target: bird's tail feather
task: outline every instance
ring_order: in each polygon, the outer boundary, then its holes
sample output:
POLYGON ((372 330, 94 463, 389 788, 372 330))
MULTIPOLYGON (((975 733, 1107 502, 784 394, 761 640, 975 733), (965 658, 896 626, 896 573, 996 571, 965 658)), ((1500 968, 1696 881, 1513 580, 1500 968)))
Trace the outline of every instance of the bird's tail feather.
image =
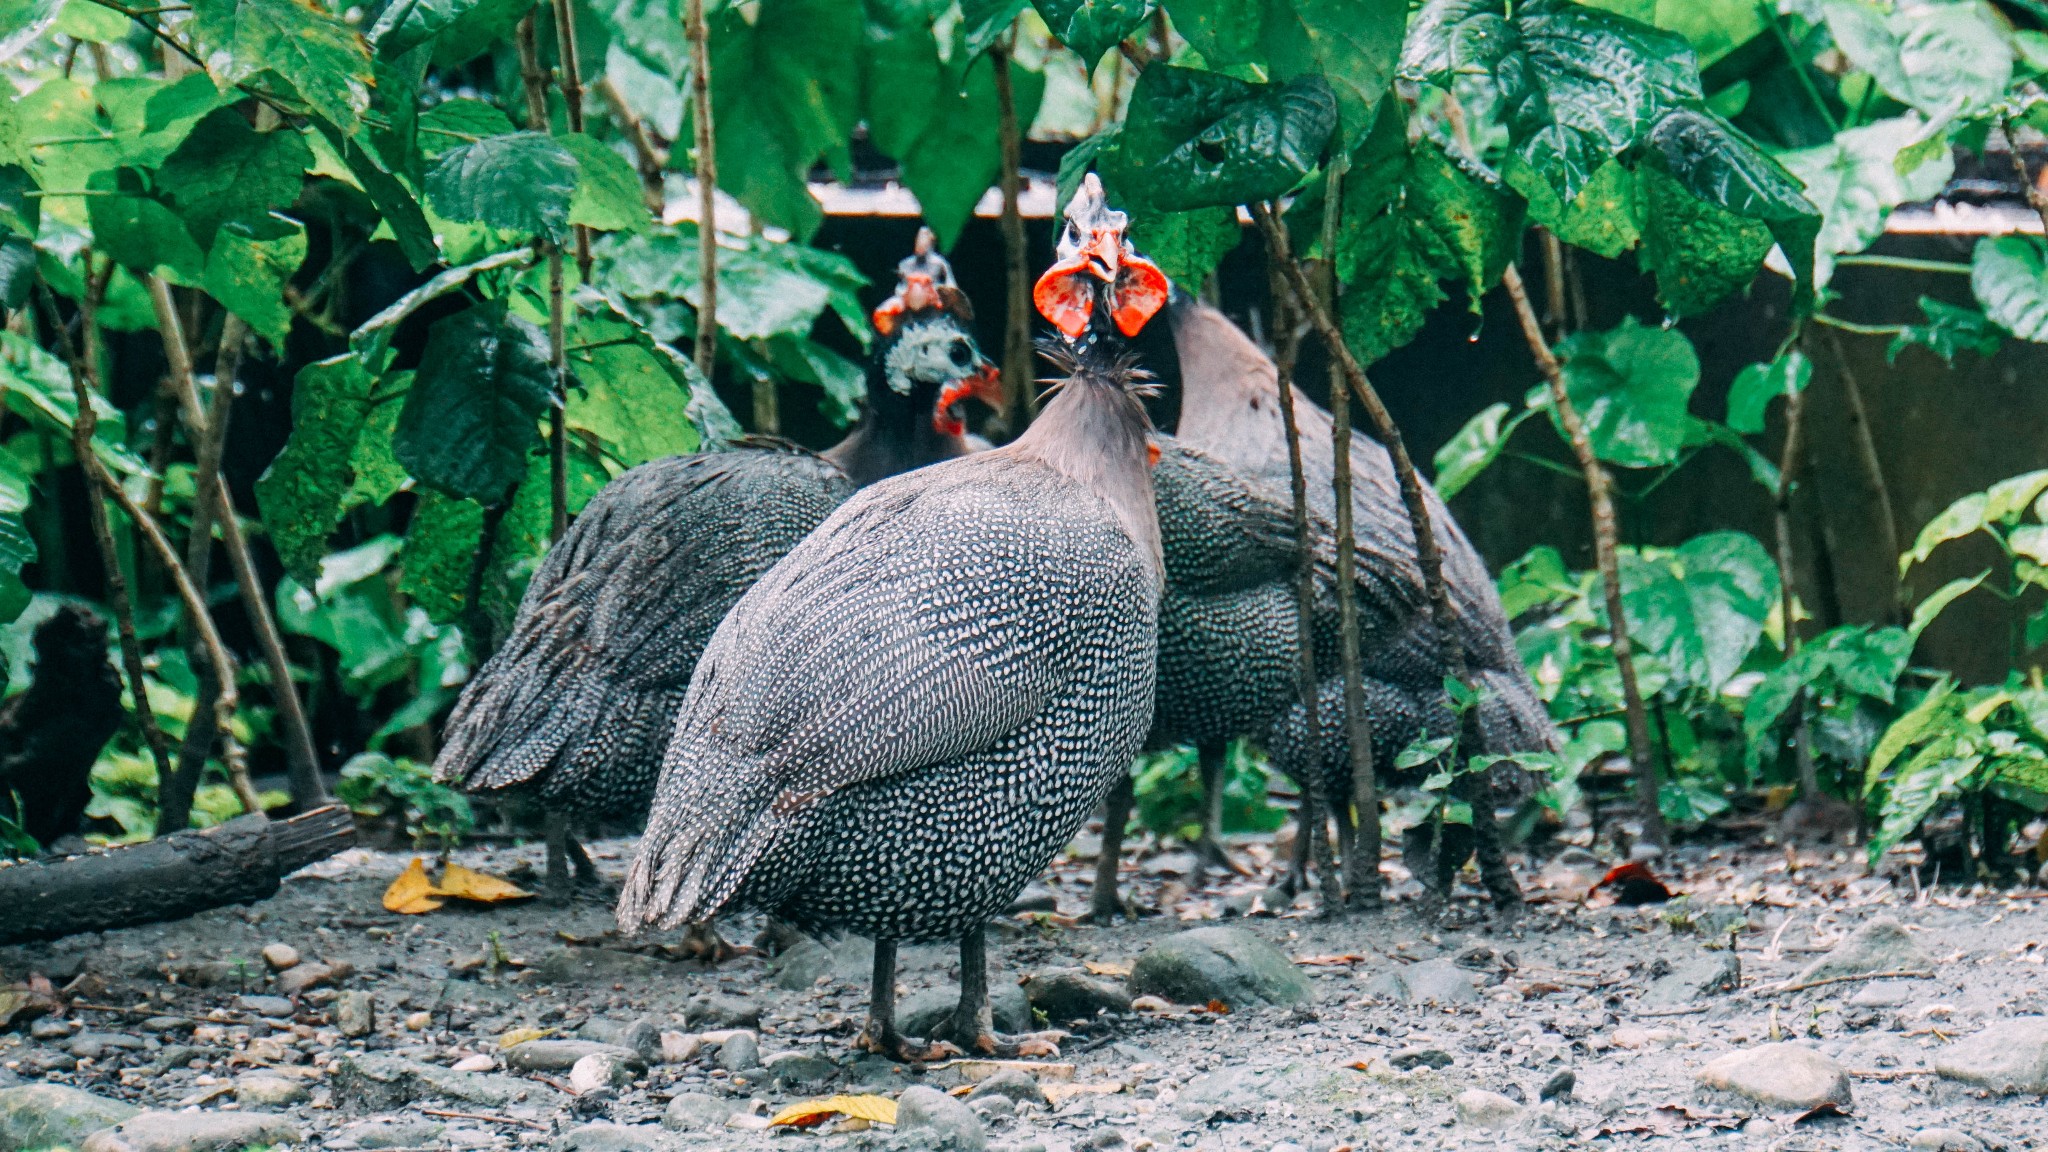
POLYGON ((788 814, 776 802, 777 786, 758 759, 712 754, 680 758, 673 747, 652 813, 621 894, 616 916, 622 929, 630 933, 647 926, 670 928, 711 918, 737 897, 756 863, 789 826, 788 814))

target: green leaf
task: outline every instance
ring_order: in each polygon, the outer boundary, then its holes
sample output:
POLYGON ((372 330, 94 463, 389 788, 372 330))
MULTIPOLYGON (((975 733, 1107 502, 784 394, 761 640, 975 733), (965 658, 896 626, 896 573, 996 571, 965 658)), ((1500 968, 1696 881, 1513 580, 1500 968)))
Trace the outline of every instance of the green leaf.
POLYGON ((1968 351, 1987 358, 1995 354, 2002 344, 2001 332, 1984 312, 1947 303, 1922 295, 1918 303, 1928 323, 1906 325, 1887 347, 1887 363, 1894 363, 1907 347, 1918 345, 1941 357, 1945 364, 1952 366, 1957 355, 1968 351))
POLYGON ((2048 256, 2039 237, 2012 235, 1979 240, 1972 259, 1971 286, 1988 319, 2018 338, 2038 342, 2048 341, 2048 266, 2048 256))
POLYGON ((6 61, 43 37, 58 20, 65 5, 65 0, 0 0, 0 61, 6 61))
POLYGON ((569 222, 601 231, 643 231, 651 222, 638 173, 629 162, 608 146, 585 134, 575 133, 560 138, 577 163, 576 188, 569 207, 569 222))
POLYGON ((767 224, 786 229, 799 241, 809 239, 823 216, 807 188, 806 177, 813 164, 829 153, 839 157, 860 109, 860 52, 852 50, 862 36, 860 5, 831 0, 758 0, 751 24, 740 6, 725 7, 712 18, 713 108, 719 183, 767 224))
POLYGON ((1298 185, 1317 165, 1338 119, 1334 93, 1320 77, 1308 76, 1283 85, 1255 85, 1220 74, 1161 65, 1146 69, 1134 87, 1118 150, 1117 183, 1121 191, 1150 206, 1171 211, 1277 199, 1298 185))
MULTIPOLYGON (((53 76, 24 96, 14 97, 13 112, 24 141, 63 139, 65 143, 27 144, 23 150, 31 157, 35 184, 48 191, 70 191, 86 188, 95 173, 118 164, 120 143, 101 114, 88 86, 53 76)), ((43 211, 80 223, 85 213, 77 202, 57 198, 43 205, 43 211)))
POLYGON ((26 303, 32 291, 36 276, 37 257, 33 243, 21 236, 9 234, 0 237, 0 306, 10 310, 22 308, 26 303))
POLYGON ((474 262, 444 270, 404 295, 359 327, 350 337, 350 347, 370 367, 380 371, 398 325, 423 306, 449 293, 460 289, 476 276, 528 260, 531 254, 517 249, 497 253, 474 262))
MULTIPOLYGON (((820 277, 811 266, 816 255, 803 245, 753 238, 721 247, 717 269, 719 325, 734 337, 745 340, 762 339, 781 334, 804 335, 827 307, 833 306, 839 286, 820 277)), ((630 299, 649 300, 680 298, 695 306, 699 298, 695 226, 686 224, 620 240, 604 246, 605 266, 596 279, 630 299)))
POLYGON ((1961 756, 1917 757, 1892 782, 1880 814, 1880 822, 1867 847, 1867 858, 1872 868, 1894 847, 1913 832, 1943 802, 1953 799, 1964 783, 1983 763, 1981 753, 1961 756))
POLYGON ((1750 0, 1583 0, 1587 6, 1606 10, 1683 35, 1693 45, 1703 70, 1769 28, 1769 17, 1750 0))
POLYGON ((970 60, 980 56, 1009 30, 1018 15, 1029 5, 1027 0, 961 0, 961 32, 964 46, 970 60))
POLYGON ((795 381, 818 386, 825 394, 819 409, 838 426, 848 426, 858 419, 866 393, 866 375, 862 366, 805 337, 784 334, 754 344, 753 349, 774 373, 795 381))
POLYGON ((192 0, 192 25, 199 39, 229 56, 218 74, 224 80, 243 81, 269 69, 286 79, 315 112, 345 133, 354 133, 368 105, 372 74, 369 46, 352 26, 315 5, 294 0, 192 0))
MULTIPOLYGON (((1795 291, 1802 300, 1811 294, 1813 270, 1810 256, 1821 224, 1821 213, 1803 194, 1799 181, 1743 134, 1713 114, 1681 108, 1664 116, 1651 131, 1648 154, 1654 167, 1659 167, 1696 199, 1739 218, 1763 225, 1782 249, 1795 270, 1795 291)), ((1761 261, 1761 253, 1747 275, 1740 274, 1738 265, 1727 270, 1728 278, 1748 281, 1761 261)), ((1658 198, 1653 196, 1649 205, 1650 229, 1658 232, 1658 198)), ((1732 232, 1727 224, 1719 224, 1719 231, 1732 232)))
MULTIPOLYGON (((538 449, 527 457, 527 472, 512 496, 506 513, 499 523, 483 588, 483 605, 493 619, 508 624, 516 613, 533 571, 550 546, 552 527, 552 465, 548 451, 538 449)), ((572 441, 565 460, 566 506, 572 516, 580 512, 610 479, 603 467, 572 441)))
POLYGON ((1988 570, 1970 578, 1958 578, 1947 582, 1915 607, 1907 632, 1916 641, 1943 611, 1957 599, 1980 586, 1989 574, 1988 570))
POLYGON ((2030 503, 2048 489, 2048 470, 2024 473, 1995 483, 1986 490, 1985 521, 2009 526, 2017 522, 2030 503))
POLYGON ((307 252, 306 230, 298 223, 271 216, 259 229, 238 221, 220 228, 206 262, 204 285, 206 291, 232 312, 241 317, 282 356, 294 315, 283 296, 284 288, 304 260, 307 252))
POLYGON ((393 442, 404 396, 410 389, 414 372, 404 371, 390 374, 379 380, 369 404, 362 433, 357 439, 347 461, 355 476, 342 501, 344 508, 381 505, 410 484, 412 479, 393 454, 393 442))
POLYGON ((126 36, 130 28, 129 17, 90 0, 66 0, 56 26, 57 30, 78 40, 100 44, 115 44, 126 36))
POLYGON ((570 354, 570 369, 581 387, 571 393, 565 412, 568 426, 596 435, 623 466, 632 467, 659 458, 692 452, 702 440, 686 413, 693 393, 687 381, 679 384, 661 355, 651 347, 611 342, 634 337, 630 327, 620 322, 584 321, 575 328, 575 343, 599 345, 570 354))
POLYGON ((320 131, 360 183, 414 271, 421 272, 439 262, 440 258, 433 231, 411 187, 380 158, 354 140, 342 136, 331 126, 321 125, 320 131))
POLYGON ((1269 80, 1282 83, 1309 76, 1320 76, 1337 95, 1344 145, 1353 147, 1371 131, 1375 109, 1392 84, 1407 18, 1407 0, 1263 0, 1257 47, 1269 80))
POLYGON ((1575 198, 1603 163, 1636 145, 1665 113, 1701 100, 1695 57, 1684 38, 1630 20, 1561 0, 1533 0, 1506 16, 1506 0, 1428 0, 1415 20, 1402 55, 1402 72, 1448 88, 1459 74, 1479 73, 1489 76, 1498 90, 1514 156, 1550 182, 1561 201, 1575 198))
POLYGON ((394 59, 425 43, 433 42, 433 63, 444 68, 462 64, 489 49, 493 43, 508 38, 520 20, 534 5, 534 0, 398 0, 386 8, 368 35, 380 59, 394 59))
POLYGON ((28 194, 38 189, 35 179, 25 167, 12 164, 0 164, 0 231, 9 231, 25 237, 33 237, 40 231, 41 198, 28 194))
POLYGON ((481 100, 469 98, 458 98, 441 102, 419 114, 418 125, 421 155, 428 161, 436 160, 450 149, 489 138, 515 134, 518 130, 508 117, 496 107, 481 100))
POLYGON ((1888 15, 1860 0, 1825 0, 1821 7, 1834 42, 1856 68, 1869 73, 1886 93, 1932 117, 1972 116, 1989 109, 2003 98, 2013 72, 2013 49, 1998 18, 1976 1, 1907 3, 1888 15))
POLYGON ((1396 769, 1409 769, 1431 762, 1450 749, 1455 742, 1455 737, 1446 736, 1430 738, 1419 737, 1404 748, 1396 755, 1395 765, 1396 769))
POLYGON ((1909 550, 1898 560, 1901 576, 1915 563, 1925 561, 1941 543, 1970 535, 1986 526, 1988 499, 1985 493, 1979 492, 1961 497, 1924 525, 1909 550))
POLYGON ((159 169, 157 181, 185 221, 195 243, 210 250, 216 230, 227 221, 260 222, 272 209, 291 205, 299 195, 305 171, 314 164, 313 152, 296 131, 281 129, 258 133, 239 110, 222 107, 201 119, 159 169))
POLYGON ((1725 530, 1694 538, 1672 552, 1653 559, 1631 556, 1623 569, 1623 604, 1632 638, 1663 659, 1673 674, 1703 688, 1717 690, 1735 674, 1760 637, 1779 594, 1779 575, 1774 561, 1761 543, 1746 533, 1725 530))
POLYGON ((1155 262, 1173 281, 1198 289, 1243 239, 1235 207, 1217 207, 1183 212, 1162 212, 1140 208, 1130 212, 1129 234, 1135 246, 1155 262))
MULTIPOLYGON (((436 624, 461 623, 467 604, 470 574, 480 548, 484 510, 477 502, 451 497, 435 490, 424 493, 412 514, 400 560, 402 574, 398 591, 410 597, 436 624)), ((519 458, 519 475, 523 475, 525 463, 523 455, 519 458)))
POLYGON ((143 193, 141 178, 132 168, 96 173, 93 182, 97 189, 122 191, 124 195, 91 197, 85 202, 97 249, 123 266, 143 274, 160 271, 174 283, 190 286, 201 283, 207 258, 203 249, 194 241, 183 220, 175 211, 143 193))
POLYGON ((1751 283, 1774 243, 1768 228, 1693 196, 1679 182, 1658 169, 1647 166, 1638 171, 1643 228, 1639 261, 1644 271, 1654 275, 1658 298, 1672 317, 1683 317, 1702 313, 1751 283))
POLYGON ((419 481, 445 492, 489 504, 503 499, 524 474, 526 454, 539 439, 537 422, 556 401, 547 338, 532 323, 508 314, 503 302, 493 302, 439 321, 430 328, 421 363, 400 415, 393 444, 395 456, 419 481))
POLYGON ((330 534, 340 524, 355 475, 351 465, 356 446, 364 435, 376 382, 355 356, 345 354, 305 366, 294 380, 292 398, 293 430, 284 447, 255 484, 257 506, 266 531, 288 573, 305 585, 317 581, 330 534))
POLYGON ((120 139, 119 153, 122 164, 144 168, 158 167, 185 139, 200 120, 229 101, 205 72, 194 72, 171 84, 143 78, 104 80, 94 88, 94 95, 107 113, 120 139))
POLYGON ((1152 6, 1149 0, 1031 0, 1054 37, 1080 56, 1084 66, 1091 71, 1104 54, 1143 26, 1152 6))
POLYGON ((1795 348, 1772 362, 1750 364, 1737 373, 1731 386, 1728 402, 1728 426, 1740 433, 1754 435, 1764 432, 1766 412, 1771 401, 1781 396, 1789 398, 1803 391, 1812 379, 1812 363, 1804 354, 1795 348))
POLYGON ((426 197, 436 213, 450 221, 479 224, 521 236, 561 241, 568 235, 571 201, 577 185, 578 166, 576 156, 554 138, 538 132, 520 132, 458 145, 442 154, 425 176, 426 197))
POLYGON ((1568 393, 1582 417, 1599 458, 1626 467, 1654 467, 1675 461, 1684 445, 1691 420, 1686 407, 1699 379, 1699 362, 1687 337, 1673 329, 1644 327, 1631 317, 1610 332, 1578 332, 1558 346, 1568 393))
POLYGON ((1434 455, 1436 489, 1443 499, 1450 500, 1496 460, 1515 430, 1535 412, 1526 410, 1509 417, 1509 404, 1497 401, 1476 415, 1434 455))
POLYGON ((1641 237, 1635 176, 1615 160, 1604 163, 1572 200, 1561 200, 1547 178, 1517 161, 1512 161, 1503 175, 1507 183, 1527 199, 1529 219, 1550 229, 1564 242, 1612 260, 1636 246, 1641 237))
POLYGON ((1781 154, 1778 161, 1805 184, 1807 200, 1820 209, 1823 218, 1815 242, 1814 282, 1817 289, 1830 282, 1836 254, 1862 251, 1882 233, 1888 212, 1898 205, 1930 199, 1939 193, 1954 172, 1953 160, 1946 152, 1902 175, 1894 164, 1896 157, 1922 135, 1923 123, 1911 114, 1841 131, 1830 144, 1781 154))

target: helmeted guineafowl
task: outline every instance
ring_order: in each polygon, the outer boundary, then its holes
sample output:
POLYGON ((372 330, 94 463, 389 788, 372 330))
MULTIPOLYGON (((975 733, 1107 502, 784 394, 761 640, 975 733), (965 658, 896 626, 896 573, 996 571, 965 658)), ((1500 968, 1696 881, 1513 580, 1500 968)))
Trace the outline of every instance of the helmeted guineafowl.
POLYGON ((896 294, 874 313, 881 336, 869 361, 865 418, 841 443, 819 455, 777 440, 755 437, 712 451, 657 460, 625 472, 594 497, 531 580, 507 641, 466 687, 446 727, 435 776, 473 793, 529 795, 545 806, 549 835, 548 888, 559 897, 570 887, 566 857, 574 857, 579 878, 595 878, 586 855, 567 836, 568 817, 641 816, 651 799, 662 756, 693 669, 718 623, 747 588, 864 484, 971 451, 955 406, 970 394, 999 405, 998 374, 974 341, 971 310, 940 256, 922 253, 907 260, 896 294))
MULTIPOLYGON (((1214 837, 1224 742, 1241 734, 1265 742, 1279 768, 1340 806, 1350 802, 1349 744, 1342 727, 1330 416, 1297 393, 1316 565, 1313 635, 1320 678, 1320 764, 1310 762, 1299 692, 1290 475, 1274 364, 1228 318, 1173 288, 1128 242, 1126 215, 1110 208, 1091 173, 1068 205, 1058 260, 1033 293, 1041 311, 1069 340, 1082 347, 1132 347, 1142 364, 1176 384, 1151 405, 1157 421, 1176 435, 1158 437, 1164 452, 1155 480, 1169 575, 1161 607, 1159 693, 1151 745, 1197 744, 1205 787, 1204 840, 1214 837), (1131 332, 1114 322, 1119 291, 1164 297, 1169 324, 1131 332)), ((1394 756, 1424 730, 1448 731, 1441 667, 1409 524, 1387 453, 1377 442, 1357 436, 1352 447, 1361 641, 1377 771, 1389 775, 1394 756)), ((1486 753, 1554 748, 1555 731, 1518 658, 1486 566, 1431 491, 1447 575, 1470 664, 1488 693, 1479 715, 1486 753)), ((1130 799, 1127 784, 1111 796, 1092 913, 1100 919, 1121 913, 1114 870, 1130 799)))
POLYGON ((618 909, 621 927, 674 926, 753 907, 808 929, 844 929, 875 939, 874 985, 863 1048, 908 1056, 893 1022, 894 959, 898 942, 959 938, 962 998, 945 1037, 970 1050, 1006 1051, 991 1032, 984 929, 1074 834, 1130 763, 1150 723, 1154 692, 1156 614, 1162 567, 1138 374, 1120 361, 1073 364, 1029 430, 1007 446, 879 482, 853 497, 740 598, 701 659, 666 754, 653 810, 618 909))

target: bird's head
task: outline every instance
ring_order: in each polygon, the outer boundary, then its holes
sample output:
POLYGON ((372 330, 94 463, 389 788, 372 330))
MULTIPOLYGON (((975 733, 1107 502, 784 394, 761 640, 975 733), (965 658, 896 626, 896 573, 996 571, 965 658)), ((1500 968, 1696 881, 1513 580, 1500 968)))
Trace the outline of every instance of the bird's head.
POLYGON ((999 369, 983 353, 972 332, 973 312, 967 297, 955 284, 949 263, 935 251, 930 229, 920 229, 915 252, 899 265, 899 281, 895 294, 876 308, 871 318, 885 341, 879 360, 879 382, 889 395, 871 395, 877 406, 919 395, 933 395, 932 424, 935 431, 944 436, 961 436, 966 426, 957 405, 972 396, 997 409, 1004 401, 999 369))
POLYGON ((1069 340, 1080 341, 1089 331, 1099 314, 1126 337, 1136 336, 1168 300, 1170 282, 1158 266, 1135 250, 1128 237, 1129 216, 1108 206, 1100 179, 1091 171, 1066 207, 1064 226, 1057 244, 1055 263, 1039 278, 1032 295, 1039 312, 1069 340))

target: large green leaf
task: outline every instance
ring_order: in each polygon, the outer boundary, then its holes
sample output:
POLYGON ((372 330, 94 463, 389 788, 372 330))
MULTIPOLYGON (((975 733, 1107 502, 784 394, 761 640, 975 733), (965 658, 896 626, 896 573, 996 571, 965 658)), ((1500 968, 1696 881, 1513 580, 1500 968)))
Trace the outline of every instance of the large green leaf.
POLYGON ((294 379, 292 399, 293 428, 286 445, 254 485, 257 506, 266 530, 288 572, 302 583, 311 585, 317 579, 329 536, 340 523, 355 476, 351 461, 368 423, 376 381, 355 356, 345 354, 305 366, 294 379))
POLYGON ((1961 497, 1923 525, 1912 545, 1898 561, 1901 575, 1914 564, 1925 561, 1941 543, 1965 537, 1986 527, 1989 501, 1986 493, 1978 492, 1961 497))
POLYGON ((243 81, 269 69, 289 82, 313 110, 347 134, 355 131, 369 105, 369 91, 373 80, 369 47, 356 29, 318 5, 290 0, 192 0, 192 25, 201 41, 228 54, 219 74, 229 80, 243 81))
POLYGON ((1769 363, 1752 363, 1738 372, 1732 383, 1728 400, 1728 426, 1738 432, 1753 435, 1763 433, 1767 409, 1773 398, 1794 396, 1804 390, 1812 376, 1812 362, 1799 350, 1793 349, 1769 363))
POLYGON ((448 493, 490 503, 502 500, 524 473, 526 452, 539 440, 537 422, 556 401, 546 336, 530 323, 508 313, 502 302, 480 305, 433 324, 413 385, 400 415, 393 447, 396 457, 420 481, 448 493))
POLYGON ((960 0, 961 32, 964 45, 970 58, 977 57, 998 41, 1013 25, 1017 16, 1029 5, 1028 0, 960 0))
POLYGON ((192 237, 202 248, 211 248, 216 230, 227 221, 260 222, 271 209, 292 204, 299 195, 305 171, 315 162, 311 149, 296 131, 285 129, 257 132, 239 110, 222 107, 201 119, 159 169, 157 181, 185 221, 192 237))
POLYGON ((1932 746, 1909 762, 1892 781, 1880 814, 1879 825, 1867 846, 1867 858, 1873 870, 1886 853, 1911 834, 1941 804, 1956 797, 1972 774, 1984 763, 1982 753, 1951 754, 1947 741, 1932 746))
POLYGON ((1415 19, 1402 55, 1403 73, 1448 87, 1457 75, 1478 73, 1490 77, 1499 93, 1515 161, 1547 180, 1562 200, 1573 200, 1604 162, 1637 144, 1666 113, 1701 99, 1694 54, 1684 38, 1628 19, 1561 0, 1534 0, 1507 14, 1505 0, 1429 0, 1415 19))
POLYGON ((1643 326, 1631 317, 1610 332, 1577 332, 1557 347, 1569 395, 1582 418, 1599 458, 1628 467, 1655 467, 1676 461, 1693 422, 1686 409, 1700 376, 1699 362, 1689 340, 1676 330, 1643 326))
POLYGON ((1815 241, 1814 283, 1823 288, 1831 278, 1836 254, 1859 252, 1881 235, 1890 210, 1899 205, 1929 199, 1938 194, 1953 173, 1954 163, 1947 150, 1901 175, 1895 163, 1901 152, 1920 138, 1924 125, 1917 117, 1905 116, 1844 130, 1827 145, 1782 154, 1778 160, 1805 184, 1807 199, 1822 211, 1822 222, 1815 241))
POLYGON ((1642 237, 1637 179, 1620 161, 1610 160, 1599 167, 1585 186, 1570 200, 1560 198, 1547 179, 1522 165, 1511 165, 1504 175, 1506 182, 1527 199, 1529 219, 1551 230, 1563 242, 1612 260, 1635 247, 1642 237))
POLYGON ((1391 83, 1407 18, 1406 0, 1267 0, 1253 4, 1235 0, 1165 0, 1177 31, 1187 38, 1209 67, 1251 66, 1262 70, 1267 80, 1280 83, 1313 74, 1325 80, 1337 96, 1344 146, 1355 147, 1371 131, 1379 102, 1391 83))
POLYGON ((1515 430, 1535 412, 1527 409, 1509 416, 1510 406, 1503 402, 1496 402, 1481 411, 1435 453, 1433 461, 1436 470, 1435 487, 1442 498, 1449 500, 1475 479, 1498 458, 1515 430))
POLYGON ((360 326, 350 337, 351 349, 375 370, 382 370, 385 358, 398 325, 426 304, 447 294, 463 288, 474 277, 527 261, 530 254, 516 249, 492 255, 471 263, 444 270, 405 294, 360 326))
MULTIPOLYGON (((423 494, 412 514, 400 559, 402 575, 398 589, 420 607, 434 623, 462 623, 467 602, 469 578, 480 548, 484 510, 478 503, 431 490, 423 494)), ((523 475, 525 460, 521 454, 518 475, 523 475)))
POLYGON ((505 114, 494 105, 478 99, 459 97, 444 101, 420 113, 418 117, 419 150, 425 161, 435 161, 452 148, 488 138, 515 134, 518 129, 505 114))
POLYGON ((120 138, 119 147, 121 163, 150 169, 162 163, 183 141, 201 119, 228 101, 206 72, 194 72, 173 83, 141 78, 106 80, 95 86, 94 95, 106 112, 120 138))
POLYGON ((1077 54, 1091 71, 1105 53, 1143 26, 1152 7, 1150 0, 1031 0, 1034 6, 1054 36, 1077 54))
POLYGON ((577 186, 578 165, 575 155, 559 141, 539 132, 520 132, 461 144, 444 152, 427 173, 425 191, 434 211, 450 221, 479 224, 524 236, 561 241, 567 236, 572 198, 577 186))
POLYGON ((95 190, 117 191, 123 194, 91 197, 87 201, 88 216, 98 250, 125 267, 144 274, 160 272, 172 281, 188 287, 199 284, 204 274, 206 253, 192 238, 183 219, 170 208, 145 193, 141 178, 132 168, 97 172, 92 181, 95 190))
MULTIPOLYGON (((22 97, 8 92, 25 154, 31 158, 35 183, 47 191, 73 191, 86 188, 93 174, 119 164, 120 144, 86 84, 53 76, 22 97)), ((59 197, 45 203, 42 210, 80 224, 85 210, 78 200, 59 197)))
POLYGON ((798 240, 809 239, 823 216, 809 192, 805 178, 813 164, 829 154, 843 163, 845 142, 859 112, 861 5, 832 0, 759 0, 751 23, 741 5, 724 8, 712 18, 713 113, 719 183, 766 223, 789 230, 798 240))
POLYGON ((65 5, 64 0, 0 0, 0 63, 8 60, 47 34, 59 18, 65 5))
POLYGON ((1170 278, 1196 292, 1243 238, 1235 207, 1217 207, 1180 212, 1163 212, 1145 208, 1133 208, 1128 231, 1134 245, 1156 263, 1170 278))
POLYGON ((426 218, 414 190, 391 164, 353 139, 344 136, 331 126, 322 124, 319 131, 339 155, 364 190, 415 272, 423 272, 440 260, 432 226, 426 218))
POLYGON ((1769 12, 1750 0, 1582 0, 1590 7, 1603 9, 1685 36, 1695 49, 1703 70, 1758 35, 1766 34, 1770 24, 1769 12))
POLYGON ((1819 6, 1835 44, 1856 68, 1869 74, 1886 93, 1932 117, 1972 116, 1993 107, 2004 95, 2013 73, 2013 48, 1998 17, 1977 0, 1915 0, 1886 13, 1862 0, 1824 0, 1819 6))
MULTIPOLYGON (((1763 225, 1784 251, 1795 272, 1795 290, 1803 300, 1812 290, 1814 241, 1821 226, 1821 213, 1803 194, 1799 181, 1743 134, 1709 112, 1679 108, 1660 119, 1650 133, 1648 154, 1652 166, 1660 168, 1690 195, 1735 217, 1763 225)), ((1652 232, 1656 230, 1660 207, 1670 198, 1661 195, 1651 197, 1648 206, 1652 232)), ((1728 279, 1748 280, 1731 265, 1726 268, 1728 279)), ((1738 231, 1723 224, 1716 230, 1725 236, 1738 231)), ((1666 205, 1666 219, 1687 214, 1684 210, 1671 213, 1666 205)), ((1666 278, 1660 270, 1660 287, 1666 278)))
MULTIPOLYGON (((717 265, 719 326, 739 339, 760 339, 782 334, 804 335, 829 306, 851 324, 860 317, 857 311, 850 318, 834 301, 845 289, 821 277, 811 263, 822 255, 798 244, 783 244, 756 238, 741 243, 721 246, 717 265)), ((631 300, 681 299, 693 305, 700 299, 695 227, 686 224, 605 245, 606 265, 598 280, 631 300)))
POLYGON ((380 59, 393 59, 431 41, 434 63, 445 68, 464 63, 511 34, 522 16, 533 8, 535 0, 397 0, 385 9, 368 35, 380 59))
POLYGON ((576 187, 569 208, 569 222, 602 231, 642 231, 651 223, 639 176, 630 163, 611 148, 585 133, 573 133, 560 139, 577 161, 576 187))
POLYGON ((1257 85, 1216 73, 1166 66, 1148 68, 1134 87, 1117 154, 1117 185, 1124 194, 1158 209, 1173 211, 1276 199, 1298 185, 1317 165, 1338 119, 1334 93, 1320 77, 1308 76, 1283 85, 1257 85))
MULTIPOLYGON (((500 522, 493 543, 490 568, 482 588, 484 608, 501 626, 512 621, 531 575, 550 546, 552 529, 552 465, 548 451, 538 450, 529 455, 527 471, 510 500, 509 507, 500 522)), ((579 513, 610 479, 603 466, 572 440, 565 457, 566 507, 571 516, 579 513)))
POLYGON ((1971 275, 1972 288, 1988 319, 2019 338, 2037 342, 2048 341, 2048 252, 2039 238, 2019 235, 1980 239, 1973 255, 1971 275))
MULTIPOLYGON (((0 393, 8 410, 45 429, 67 437, 77 414, 76 397, 69 371, 61 361, 31 341, 11 331, 0 331, 0 393)), ((150 475, 150 470, 143 460, 126 447, 126 421, 122 413, 97 392, 90 397, 97 420, 94 447, 103 462, 122 476, 150 475)))
POLYGON ((566 410, 567 425, 597 435, 621 464, 630 467, 662 457, 693 452, 702 440, 687 412, 693 393, 688 380, 679 383, 658 350, 637 344, 631 329, 622 322, 601 320, 580 322, 574 331, 576 344, 590 347, 570 354, 570 369, 581 386, 571 393, 566 410))
POLYGON ((1648 557, 1627 556, 1623 572, 1623 606, 1632 639, 1660 657, 1674 675, 1705 689, 1717 690, 1734 675, 1762 635, 1764 624, 1777 602, 1780 576, 1768 551, 1752 535, 1727 530, 1697 537, 1671 552, 1648 557))
POLYGON ((254 227, 238 220, 219 229, 205 266, 204 286, 207 292, 232 312, 242 318, 281 355, 292 325, 293 311, 284 299, 284 289, 307 255, 306 229, 296 222, 272 217, 254 227))
POLYGON ((37 261, 36 251, 31 241, 19 235, 7 234, 0 237, 0 306, 9 309, 20 309, 27 303, 35 282, 37 261))
POLYGON ((1644 271, 1654 276, 1658 298, 1672 317, 1685 317, 1705 311, 1752 283, 1774 241, 1765 225, 1742 217, 1693 195, 1678 181, 1657 168, 1647 166, 1638 171, 1639 200, 1643 218, 1639 261, 1644 271))

